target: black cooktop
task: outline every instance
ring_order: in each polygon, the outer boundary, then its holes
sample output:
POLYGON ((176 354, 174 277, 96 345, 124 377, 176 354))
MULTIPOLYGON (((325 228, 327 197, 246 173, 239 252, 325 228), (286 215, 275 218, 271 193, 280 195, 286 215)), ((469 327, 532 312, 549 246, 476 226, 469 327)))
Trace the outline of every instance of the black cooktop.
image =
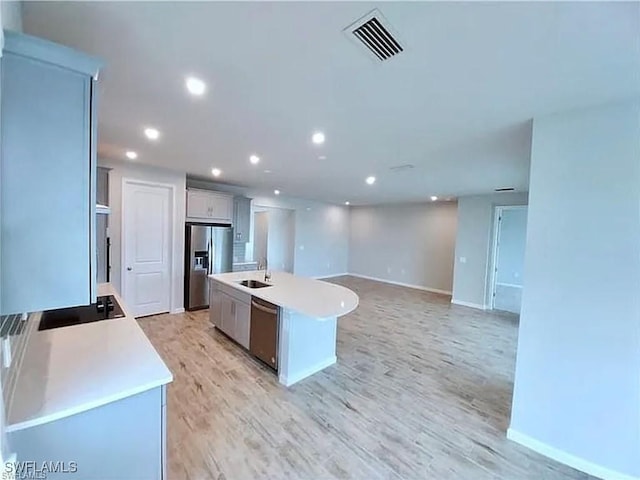
POLYGON ((96 303, 84 306, 66 308, 47 311, 43 312, 38 330, 45 330, 104 320, 124 317, 124 312, 113 295, 107 296, 99 296, 96 303))

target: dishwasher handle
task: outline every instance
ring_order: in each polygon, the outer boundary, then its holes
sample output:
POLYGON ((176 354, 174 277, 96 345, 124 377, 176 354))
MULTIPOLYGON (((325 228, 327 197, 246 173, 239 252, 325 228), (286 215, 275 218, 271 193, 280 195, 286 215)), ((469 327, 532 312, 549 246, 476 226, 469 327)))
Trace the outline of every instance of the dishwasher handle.
POLYGON ((266 307, 252 300, 251 305, 252 303, 252 308, 255 308, 265 313, 267 313, 271 315, 277 315, 278 313, 278 308, 274 309, 266 307))

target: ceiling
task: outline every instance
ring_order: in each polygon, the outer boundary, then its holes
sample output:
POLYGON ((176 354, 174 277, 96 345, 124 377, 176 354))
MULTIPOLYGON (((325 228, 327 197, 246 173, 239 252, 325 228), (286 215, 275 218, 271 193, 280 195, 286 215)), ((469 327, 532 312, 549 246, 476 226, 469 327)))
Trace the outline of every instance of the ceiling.
POLYGON ((452 196, 490 192, 498 186, 527 190, 532 118, 565 110, 640 95, 640 3, 432 3, 300 2, 296 3, 130 2, 24 2, 24 31, 103 57, 106 64, 100 78, 99 121, 99 155, 123 160, 126 149, 138 151, 138 162, 167 167, 210 179, 214 166, 222 170, 221 181, 268 191, 278 188, 285 195, 342 203, 360 204, 425 200, 431 195, 452 196), (342 30, 375 8, 380 9, 406 50, 385 63, 375 61, 342 30), (189 73, 203 79, 209 87, 204 97, 190 97, 183 83, 189 73), (156 143, 142 136, 145 126, 155 126, 162 134, 156 143), (325 132, 327 141, 321 146, 312 145, 311 136, 316 129, 325 132), (247 158, 255 152, 263 159, 254 167, 247 158), (373 187, 364 183, 368 174, 378 177, 373 187), (394 171, 389 168, 408 164, 415 168, 394 171))

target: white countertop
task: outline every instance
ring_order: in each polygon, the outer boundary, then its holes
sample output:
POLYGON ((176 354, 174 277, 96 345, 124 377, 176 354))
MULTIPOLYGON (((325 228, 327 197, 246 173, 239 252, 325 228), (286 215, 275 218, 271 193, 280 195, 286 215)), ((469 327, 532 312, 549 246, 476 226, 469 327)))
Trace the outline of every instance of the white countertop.
POLYGON ((254 289, 242 286, 237 282, 249 279, 264 281, 264 271, 247 271, 209 275, 212 279, 282 307, 293 310, 311 317, 322 318, 336 317, 344 315, 352 311, 358 306, 359 298, 354 292, 344 287, 319 280, 297 276, 284 272, 271 272, 271 286, 267 287, 254 289))
MULTIPOLYGON (((172 375, 133 317, 129 315, 121 299, 109 284, 103 284, 98 286, 98 295, 114 294, 126 317, 42 331, 35 330, 30 337, 7 416, 7 432, 19 430, 63 418, 125 398, 171 382, 172 375)), ((40 321, 39 314, 33 321, 40 321)))

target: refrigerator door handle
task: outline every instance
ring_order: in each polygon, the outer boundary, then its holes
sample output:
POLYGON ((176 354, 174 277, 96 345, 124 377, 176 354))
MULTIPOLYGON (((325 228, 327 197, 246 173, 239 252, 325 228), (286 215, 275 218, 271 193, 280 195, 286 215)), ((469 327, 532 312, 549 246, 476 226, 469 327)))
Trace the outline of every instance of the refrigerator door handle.
POLYGON ((209 238, 208 253, 208 263, 207 274, 212 274, 213 272, 213 258, 212 258, 214 253, 213 250, 213 234, 211 234, 209 238))

